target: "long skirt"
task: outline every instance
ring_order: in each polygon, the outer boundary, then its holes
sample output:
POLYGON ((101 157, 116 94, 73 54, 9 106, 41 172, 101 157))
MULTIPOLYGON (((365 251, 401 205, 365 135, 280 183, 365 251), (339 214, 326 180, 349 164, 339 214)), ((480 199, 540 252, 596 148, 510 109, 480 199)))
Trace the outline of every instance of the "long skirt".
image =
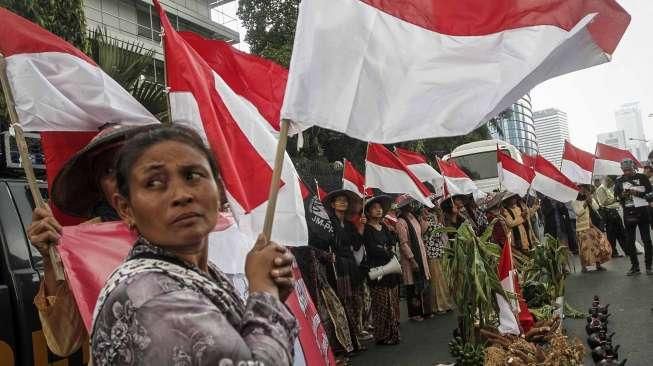
POLYGON ((453 306, 448 286, 442 270, 442 259, 438 258, 430 258, 429 263, 431 295, 432 312, 443 312, 451 310, 453 306))
POLYGON ((399 322, 400 318, 399 307, 399 286, 390 287, 370 286, 372 320, 374 328, 374 339, 376 343, 395 344, 400 341, 399 322))
POLYGON ((352 338, 353 343, 356 350, 360 349, 360 344, 357 337, 361 335, 362 331, 361 327, 362 323, 362 317, 364 306, 364 294, 363 286, 360 286, 351 288, 351 296, 344 297, 340 297, 341 302, 345 310, 350 331, 354 335, 352 338))
POLYGON ((406 295, 406 300, 408 312, 408 316, 411 318, 416 317, 427 317, 432 315, 432 310, 430 290, 427 282, 427 286, 405 285, 406 295))
POLYGON ((582 266, 585 266, 605 263, 610 260, 612 252, 611 246, 605 235, 601 231, 594 227, 589 229, 576 232, 577 240, 579 247, 579 254, 582 266))

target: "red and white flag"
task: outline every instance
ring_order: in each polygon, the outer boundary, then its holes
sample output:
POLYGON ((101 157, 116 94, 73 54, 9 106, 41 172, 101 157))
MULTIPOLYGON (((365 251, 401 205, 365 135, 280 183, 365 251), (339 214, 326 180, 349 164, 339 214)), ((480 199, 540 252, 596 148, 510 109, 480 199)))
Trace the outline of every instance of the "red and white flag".
POLYGON ((365 178, 354 166, 351 162, 344 158, 344 164, 342 180, 342 189, 351 191, 355 193, 362 198, 366 196, 373 196, 373 191, 365 186, 365 178))
POLYGON ((538 154, 535 160, 534 171, 535 169, 535 177, 532 183, 532 188, 537 191, 553 199, 564 203, 576 200, 579 190, 577 186, 550 162, 538 154))
MULTIPOLYGON (((497 293, 496 297, 499 310, 499 326, 498 330, 503 334, 507 334, 520 335, 522 332, 516 314, 519 314, 520 310, 519 302, 514 299, 507 299, 503 296, 497 293)), ((501 283, 502 288, 507 292, 516 296, 518 287, 516 283, 518 278, 512 262, 511 244, 504 243, 503 248, 498 265, 498 277, 501 283)))
POLYGON ((526 166, 520 163, 507 154, 499 150, 497 151, 498 163, 498 176, 501 187, 510 192, 515 193, 523 197, 527 195, 530 186, 535 174, 532 168, 526 166))
POLYGON ((413 0, 393 1, 371 0, 305 0, 301 2, 282 117, 293 120, 305 128, 315 125, 337 131, 362 140, 383 143, 465 134, 494 117, 538 84, 553 77, 607 62, 615 50, 630 21, 630 17, 615 0, 519 0, 505 1, 469 0, 413 0))
POLYGON ((449 161, 445 161, 437 158, 437 163, 444 180, 445 193, 447 197, 458 195, 462 195, 473 194, 475 199, 483 197, 487 195, 479 189, 473 181, 453 160, 449 161))
POLYGON ((523 154, 521 155, 522 159, 523 165, 527 167, 534 168, 537 155, 533 155, 523 154))
POLYGON ((316 192, 317 196, 320 201, 323 201, 327 194, 319 185, 318 181, 315 178, 315 182, 316 192))
MULTIPOLYGON (((192 127, 205 137, 216 156, 229 203, 241 231, 250 238, 256 238, 262 231, 268 197, 268 189, 272 174, 277 143, 276 131, 271 123, 265 119, 257 107, 259 100, 246 99, 251 94, 245 82, 240 88, 232 87, 228 82, 240 81, 240 70, 228 62, 241 55, 231 47, 224 47, 224 42, 203 39, 198 36, 190 37, 190 43, 173 28, 158 1, 154 1, 159 13, 164 34, 165 61, 172 122, 192 127)), ((281 174, 282 184, 279 193, 271 239, 286 245, 307 245, 308 235, 299 178, 290 158, 286 153, 281 174)), ((250 83, 257 83, 256 90, 282 88, 285 75, 282 69, 276 69, 274 73, 267 74, 267 78, 251 79, 250 83)), ((259 67, 267 67, 271 62, 258 58, 259 67)), ((252 55, 249 62, 256 63, 252 55)))
POLYGON ((573 145, 566 139, 562 157, 561 172, 565 175, 572 181, 579 184, 591 184, 595 161, 594 155, 578 148, 573 145))
POLYGON ((634 161, 637 167, 641 168, 641 165, 638 160, 630 151, 618 148, 608 145, 600 143, 597 143, 595 153, 594 174, 599 176, 608 175, 615 175, 619 176, 623 174, 620 164, 624 159, 630 159, 634 161))
POLYGON ((380 144, 368 143, 367 154, 365 165, 365 182, 367 187, 373 188, 377 188, 386 193, 407 194, 428 207, 434 207, 430 199, 431 192, 399 158, 384 146, 380 144))
POLYGON ((419 153, 405 149, 396 147, 395 149, 395 153, 403 163, 407 165, 410 170, 423 182, 429 182, 434 188, 436 196, 441 196, 444 194, 443 189, 444 180, 442 175, 429 164, 425 156, 419 153))
MULTIPOLYGON (((69 43, 37 25, 5 9, 0 7, 0 52, 5 57, 7 77, 14 99, 19 123, 25 131, 41 132, 41 143, 46 159, 46 171, 50 186, 63 165, 95 136, 101 127, 109 123, 128 125, 142 125, 160 122, 150 113, 120 85, 106 74, 92 59, 69 43)), ((53 207, 54 212, 61 223, 68 224, 79 223, 78 219, 67 217, 53 207)))

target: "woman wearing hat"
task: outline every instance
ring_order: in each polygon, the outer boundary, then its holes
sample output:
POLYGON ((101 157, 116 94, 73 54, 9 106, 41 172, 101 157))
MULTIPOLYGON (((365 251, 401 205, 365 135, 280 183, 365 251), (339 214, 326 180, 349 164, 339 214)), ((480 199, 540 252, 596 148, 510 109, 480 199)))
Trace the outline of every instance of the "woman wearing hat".
POLYGON ((363 244, 362 234, 363 226, 366 222, 364 216, 360 217, 362 225, 358 227, 351 221, 352 217, 360 212, 362 201, 360 197, 351 191, 342 189, 330 192, 324 199, 324 204, 329 213, 334 231, 335 240, 329 249, 335 256, 335 286, 339 298, 346 312, 355 352, 366 349, 357 339, 364 333, 362 328, 363 302, 363 283, 365 274, 361 272, 354 256, 354 251, 358 251, 363 244))
POLYGON ((426 249, 430 275, 430 287, 432 311, 437 314, 443 314, 451 310, 453 306, 447 281, 445 279, 442 267, 442 260, 445 250, 449 245, 449 239, 447 233, 441 230, 444 228, 442 214, 438 207, 432 209, 428 208, 422 208, 422 217, 419 219, 427 224, 423 237, 426 249))
POLYGON ((606 270, 600 265, 611 258, 611 247, 607 239, 603 233, 593 225, 590 218, 591 200, 590 185, 580 185, 581 189, 576 200, 571 203, 573 209, 577 217, 576 226, 576 235, 579 248, 579 254, 581 262, 582 272, 587 272, 587 265, 596 265, 596 270, 601 271, 606 270))
POLYGON ((409 318, 414 321, 422 321, 426 317, 433 317, 428 288, 430 275, 426 250, 422 237, 422 233, 427 225, 419 220, 414 214, 415 208, 419 207, 419 203, 411 198, 407 195, 402 195, 397 198, 396 202, 399 213, 399 217, 396 226, 396 230, 399 240, 399 244, 401 255, 401 263, 403 274, 403 281, 406 288, 406 298, 409 318))
MULTIPOLYGON (((381 279, 370 279, 369 284, 371 299, 371 309, 374 331, 374 340, 381 345, 397 345, 400 341, 399 322, 400 318, 399 307, 399 285, 401 278, 399 274, 384 275, 381 279)), ((381 195, 367 200, 365 207, 365 215, 368 221, 364 229, 363 238, 367 255, 368 264, 370 268, 379 267, 387 264, 394 257, 394 249, 397 243, 397 238, 382 221, 389 209, 392 201, 390 196, 381 195)))
MULTIPOLYGON (((137 127, 126 127, 119 125, 109 125, 98 133, 89 144, 69 159, 57 175, 51 188, 51 200, 60 210, 69 215, 95 221, 119 221, 118 215, 110 204, 111 198, 117 192, 114 168, 118 151, 125 141, 139 132, 145 131, 157 125, 137 127)), ((55 354, 66 357, 79 349, 86 336, 86 331, 74 299, 65 281, 56 281, 52 264, 49 254, 49 246, 57 242, 60 237, 62 227, 54 217, 48 205, 34 209, 31 225, 28 229, 28 239, 42 254, 44 266, 44 278, 34 300, 41 321, 43 333, 49 348, 55 354)))
MULTIPOLYGON (((118 192, 115 171, 115 164, 120 150, 126 141, 138 134, 162 127, 158 124, 135 127, 112 124, 104 127, 90 143, 68 160, 55 178, 51 190, 51 200, 61 211, 69 215, 96 222, 116 221, 120 219, 111 203, 114 196, 118 192)), ((49 254, 49 246, 54 244, 59 240, 62 230, 61 224, 54 218, 50 206, 35 208, 28 232, 29 241, 42 253, 44 267, 44 276, 34 300, 35 305, 38 311, 47 345, 53 353, 63 357, 70 355, 80 348, 87 333, 73 297, 66 281, 57 281, 49 254)), ((280 270, 290 266, 293 257, 283 255, 280 270)), ((286 278, 279 278, 279 283, 285 282, 286 278)))
POLYGON ((504 244, 512 245, 512 233, 508 228, 505 218, 501 213, 501 204, 504 197, 509 193, 505 191, 495 193, 485 204, 486 210, 486 215, 487 219, 490 223, 494 222, 492 232, 492 240, 494 243, 503 247, 504 244))
POLYGON ((536 203, 534 207, 529 208, 524 205, 519 196, 513 193, 509 193, 503 198, 504 204, 504 209, 502 213, 506 221, 508 228, 512 231, 513 247, 525 252, 530 249, 530 245, 534 238, 534 235, 530 226, 530 219, 536 212, 539 208, 539 203, 536 203))

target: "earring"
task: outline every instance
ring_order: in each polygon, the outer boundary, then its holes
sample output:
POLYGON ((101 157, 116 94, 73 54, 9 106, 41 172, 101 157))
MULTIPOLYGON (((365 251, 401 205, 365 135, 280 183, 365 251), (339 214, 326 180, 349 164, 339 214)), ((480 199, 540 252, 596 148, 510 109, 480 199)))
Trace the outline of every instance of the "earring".
POLYGON ((131 220, 128 224, 129 230, 131 231, 135 231, 136 227, 135 223, 132 221, 131 220))

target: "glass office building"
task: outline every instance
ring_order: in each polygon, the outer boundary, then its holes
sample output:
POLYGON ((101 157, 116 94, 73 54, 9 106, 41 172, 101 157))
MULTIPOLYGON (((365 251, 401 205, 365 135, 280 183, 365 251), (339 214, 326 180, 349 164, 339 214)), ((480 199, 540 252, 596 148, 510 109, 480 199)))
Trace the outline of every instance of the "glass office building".
POLYGON ((505 141, 513 145, 523 153, 530 155, 534 155, 538 153, 538 146, 535 131, 532 107, 530 95, 526 94, 516 102, 509 108, 505 110, 496 118, 494 122, 488 125, 491 134, 493 138, 505 141))

